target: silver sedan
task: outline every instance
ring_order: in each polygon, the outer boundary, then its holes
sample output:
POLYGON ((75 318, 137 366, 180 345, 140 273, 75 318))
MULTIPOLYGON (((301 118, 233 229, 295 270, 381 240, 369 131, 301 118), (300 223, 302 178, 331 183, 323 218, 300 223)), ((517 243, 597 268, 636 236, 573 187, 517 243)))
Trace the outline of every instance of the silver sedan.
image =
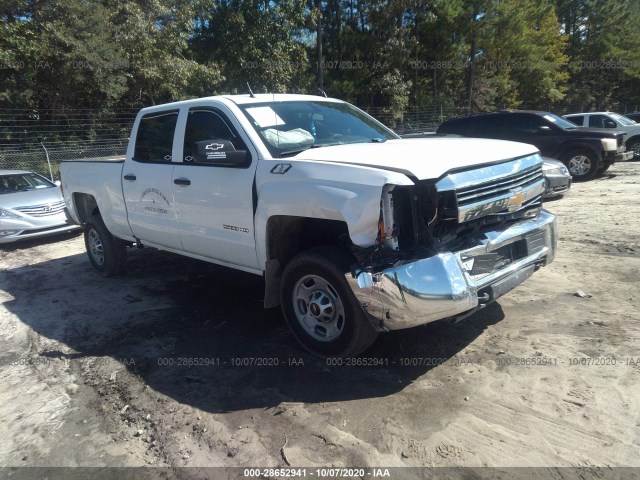
POLYGON ((56 184, 35 173, 21 170, 0 170, 0 244, 13 242, 23 239, 39 237, 81 228, 69 221, 65 214, 65 207, 60 187, 56 184))
POLYGON ((545 193, 543 194, 543 198, 551 198, 563 195, 569 191, 572 181, 572 177, 566 166, 561 162, 557 160, 545 157, 543 157, 543 173, 545 180, 545 193))

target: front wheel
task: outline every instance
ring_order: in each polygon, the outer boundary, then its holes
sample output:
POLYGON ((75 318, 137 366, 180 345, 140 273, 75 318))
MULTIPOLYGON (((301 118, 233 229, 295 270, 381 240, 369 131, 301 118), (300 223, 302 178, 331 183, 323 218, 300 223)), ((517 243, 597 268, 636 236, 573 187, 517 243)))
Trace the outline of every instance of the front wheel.
POLYGON ((324 247, 309 250, 298 255, 287 264, 283 273, 281 285, 281 303, 286 322, 293 335, 306 350, 320 357, 352 357, 363 352, 374 342, 378 334, 348 285, 344 274, 348 272, 350 261, 348 254, 336 248, 324 247))
POLYGON ((627 151, 633 151, 634 153, 634 157, 632 158, 636 159, 640 158, 640 137, 637 137, 630 139, 627 143, 626 147, 627 151))
POLYGON ((91 218, 85 225, 84 230, 84 237, 87 253, 92 266, 102 275, 106 277, 116 275, 125 271, 126 267, 126 247, 125 242, 113 236, 108 230, 99 214, 95 214, 91 218))
POLYGON ((600 165, 600 159, 597 154, 587 149, 577 149, 569 152, 564 156, 563 160, 572 176, 575 181, 587 181, 592 179, 597 175, 600 165))

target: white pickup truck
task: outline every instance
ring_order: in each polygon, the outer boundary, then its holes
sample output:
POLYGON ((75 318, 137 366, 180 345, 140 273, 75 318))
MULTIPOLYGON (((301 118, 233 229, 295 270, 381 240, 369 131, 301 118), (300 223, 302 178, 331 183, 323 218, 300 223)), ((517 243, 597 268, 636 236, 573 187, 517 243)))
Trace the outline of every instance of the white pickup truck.
POLYGON ((126 248, 135 244, 155 247, 265 277, 265 308, 280 306, 295 338, 308 350, 319 356, 355 356, 368 348, 380 332, 417 326, 440 319, 464 317, 495 300, 554 259, 556 246, 555 217, 540 207, 544 186, 541 156, 531 145, 496 140, 453 138, 402 139, 361 110, 336 99, 299 95, 248 95, 203 98, 145 108, 136 117, 125 158, 66 161, 61 164, 62 189, 69 216, 84 227, 88 258, 97 271, 107 276, 125 271, 126 248))

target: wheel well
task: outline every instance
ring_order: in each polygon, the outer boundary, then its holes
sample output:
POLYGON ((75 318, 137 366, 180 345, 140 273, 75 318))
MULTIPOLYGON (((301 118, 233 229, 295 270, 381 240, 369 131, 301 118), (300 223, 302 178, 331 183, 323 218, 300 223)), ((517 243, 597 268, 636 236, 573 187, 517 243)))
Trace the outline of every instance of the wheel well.
POLYGON ((625 143, 626 146, 634 141, 636 141, 640 140, 640 135, 636 135, 628 139, 625 143))
POLYGON ((345 222, 334 220, 287 216, 275 216, 270 218, 267 224, 267 254, 268 260, 277 259, 283 266, 297 254, 312 247, 327 245, 335 245, 348 247, 350 243, 348 228, 345 222))
POLYGON ((78 216, 78 220, 83 224, 87 222, 95 213, 100 213, 95 199, 92 195, 81 193, 73 193, 73 202, 76 212, 78 216))
POLYGON ((572 154, 578 151, 587 151, 595 155, 598 160, 602 159, 601 158, 601 154, 589 145, 581 145, 577 146, 574 146, 570 148, 565 149, 563 153, 558 157, 563 161, 567 161, 570 154, 572 154))
POLYGON ((335 245, 347 251, 351 244, 347 224, 342 221, 291 216, 274 216, 268 219, 266 236, 267 258, 265 276, 265 307, 270 308, 280 305, 280 276, 285 265, 300 252, 315 247, 329 245, 335 245))

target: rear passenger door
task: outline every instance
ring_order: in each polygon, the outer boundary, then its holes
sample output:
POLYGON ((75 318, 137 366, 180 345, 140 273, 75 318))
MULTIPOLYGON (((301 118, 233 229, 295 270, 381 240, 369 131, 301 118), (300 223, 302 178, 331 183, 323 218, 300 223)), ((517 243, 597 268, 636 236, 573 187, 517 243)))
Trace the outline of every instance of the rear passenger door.
MULTIPOLYGON (((182 249, 177 224, 175 203, 173 199, 174 136, 179 110, 171 109, 145 114, 141 119, 136 132, 135 149, 131 158, 127 158, 123 170, 122 187, 126 205, 129 224, 135 236, 144 242, 173 249, 182 249)), ((119 192, 113 192, 113 198, 120 197, 119 192)))
POLYGON ((181 121, 181 130, 183 141, 181 147, 181 163, 177 164, 173 173, 173 190, 177 208, 177 222, 184 251, 222 262, 254 269, 258 268, 254 232, 254 207, 256 199, 253 187, 257 161, 257 153, 231 113, 221 104, 219 107, 209 106, 190 107, 186 112, 186 121, 181 121), (211 155, 226 158, 244 151, 249 151, 246 164, 233 166, 209 161, 197 154, 197 145, 203 142, 214 151, 211 155))

